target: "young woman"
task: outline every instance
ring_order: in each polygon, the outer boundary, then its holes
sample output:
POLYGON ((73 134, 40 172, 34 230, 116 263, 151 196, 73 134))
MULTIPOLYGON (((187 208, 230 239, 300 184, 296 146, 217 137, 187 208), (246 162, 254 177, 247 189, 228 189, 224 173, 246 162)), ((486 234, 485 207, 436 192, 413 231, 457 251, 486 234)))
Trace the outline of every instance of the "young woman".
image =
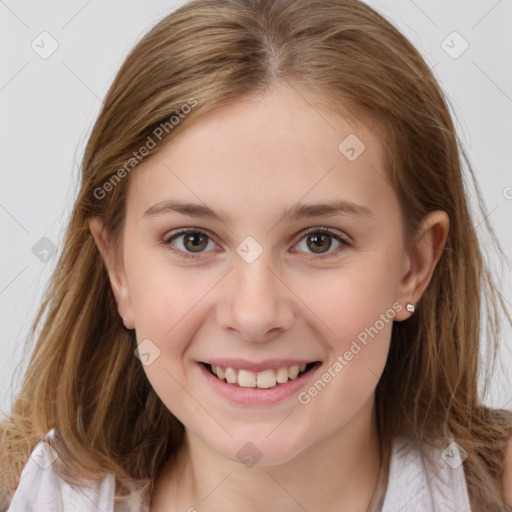
POLYGON ((512 507, 512 412, 485 407, 477 390, 482 311, 488 309, 488 339, 494 349, 500 340, 499 313, 503 303, 483 260, 464 184, 464 160, 444 96, 422 57, 388 21, 358 0, 195 0, 183 6, 156 25, 129 54, 108 93, 84 154, 82 180, 62 254, 31 333, 42 324, 25 380, 0 436, 1 509, 12 511, 289 511, 506 511, 512 507))

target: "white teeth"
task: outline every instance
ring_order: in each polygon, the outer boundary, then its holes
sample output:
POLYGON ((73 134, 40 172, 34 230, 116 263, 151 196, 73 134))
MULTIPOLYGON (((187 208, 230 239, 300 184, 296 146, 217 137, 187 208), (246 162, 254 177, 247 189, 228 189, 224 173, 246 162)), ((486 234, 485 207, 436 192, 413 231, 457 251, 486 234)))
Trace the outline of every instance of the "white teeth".
POLYGON ((286 383, 288 380, 288 368, 286 367, 280 367, 277 372, 277 377, 276 379, 278 383, 286 383))
POLYGON ((212 372, 221 380, 225 380, 231 384, 237 384, 241 387, 257 387, 263 389, 273 388, 278 384, 284 384, 289 380, 293 380, 297 378, 299 373, 306 369, 307 364, 293 365, 287 367, 281 367, 276 370, 270 369, 259 372, 253 372, 248 370, 242 369, 237 370, 227 366, 224 371, 220 366, 212 365, 212 372))
MULTIPOLYGON (((227 367, 225 371, 225 377, 228 383, 233 384, 237 383, 237 375, 236 371, 232 368, 227 367)), ((217 372, 217 376, 220 378, 219 374, 217 372)))
POLYGON ((238 373, 238 382, 239 386, 244 387, 255 387, 256 385, 256 375, 254 372, 246 370, 240 369, 238 373))
POLYGON ((271 369, 257 373, 257 388, 270 388, 276 386, 276 377, 275 372, 271 369))
POLYGON ((299 373, 299 365, 294 365, 288 368, 289 378, 293 380, 293 379, 297 378, 297 377, 299 373))
POLYGON ((225 376, 225 375, 221 367, 219 366, 217 366, 214 370, 214 372, 218 375, 219 379, 224 380, 225 376))

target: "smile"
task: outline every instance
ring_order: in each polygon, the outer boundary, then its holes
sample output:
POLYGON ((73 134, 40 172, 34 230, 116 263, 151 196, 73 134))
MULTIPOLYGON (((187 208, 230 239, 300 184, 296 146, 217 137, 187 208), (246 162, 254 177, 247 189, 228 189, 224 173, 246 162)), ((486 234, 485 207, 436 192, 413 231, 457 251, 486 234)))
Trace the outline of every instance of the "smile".
POLYGON ((309 371, 317 362, 310 363, 296 364, 288 366, 281 366, 277 368, 271 368, 256 372, 246 369, 202 363, 209 371, 213 375, 220 380, 237 387, 268 389, 273 388, 281 384, 286 384, 289 380, 293 380, 298 378, 309 371))
POLYGON ((277 359, 259 363, 238 359, 219 359, 211 362, 197 361, 196 363, 203 377, 215 393, 236 404, 256 406, 267 406, 275 404, 292 397, 309 384, 323 364, 320 360, 309 362, 277 359))

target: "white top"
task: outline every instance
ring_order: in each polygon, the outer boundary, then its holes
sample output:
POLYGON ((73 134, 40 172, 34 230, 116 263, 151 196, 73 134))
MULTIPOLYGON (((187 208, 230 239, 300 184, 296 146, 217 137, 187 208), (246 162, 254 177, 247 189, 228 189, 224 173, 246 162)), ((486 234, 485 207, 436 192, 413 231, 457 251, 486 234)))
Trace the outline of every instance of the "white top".
POLYGON ((428 450, 432 455, 431 457, 437 468, 432 475, 429 469, 428 476, 422 464, 419 451, 414 447, 406 453, 399 453, 399 449, 408 442, 402 438, 396 438, 393 444, 390 460, 388 485, 381 512, 427 512, 442 511, 471 512, 470 502, 463 467, 463 462, 468 454, 455 442, 450 443, 444 450, 434 450, 428 446, 428 450))
MULTIPOLYGON (((465 452, 454 442, 444 450, 433 454, 439 471, 428 479, 423 468, 418 450, 414 448, 405 454, 397 452, 407 441, 402 438, 394 440, 390 460, 388 485, 381 512, 427 512, 444 511, 471 512, 469 498, 462 464, 465 452)), ((22 473, 19 484, 7 512, 150 512, 134 499, 131 505, 114 504, 115 480, 112 475, 106 473, 100 485, 94 483, 91 488, 80 487, 74 488, 57 476, 52 465, 57 456, 47 442, 41 441, 34 449, 22 473)), ((54 435, 52 430, 48 436, 54 435)))

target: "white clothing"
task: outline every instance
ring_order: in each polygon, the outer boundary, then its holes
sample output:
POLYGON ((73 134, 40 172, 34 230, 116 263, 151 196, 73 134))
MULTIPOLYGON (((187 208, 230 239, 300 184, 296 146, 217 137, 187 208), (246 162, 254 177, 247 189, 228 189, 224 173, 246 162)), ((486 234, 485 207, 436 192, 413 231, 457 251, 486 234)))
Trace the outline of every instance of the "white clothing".
POLYGON ((427 474, 421 463, 419 451, 414 448, 406 454, 397 452, 408 441, 400 438, 394 440, 390 461, 388 485, 381 512, 471 512, 469 497, 463 467, 463 450, 455 443, 450 443, 446 449, 435 451, 429 448, 429 452, 433 454, 433 459, 437 466, 437 472, 427 474))
MULTIPOLYGON (((406 454, 399 454, 398 449, 408 441, 403 438, 396 438, 393 444, 391 453, 387 488, 381 512, 471 512, 461 456, 456 444, 451 445, 452 449, 443 450, 434 455, 439 470, 436 474, 427 476, 422 466, 418 450, 414 448, 406 454), (433 485, 436 481, 439 487, 433 485)), ((111 474, 105 474, 101 484, 86 488, 74 488, 61 479, 54 471, 52 463, 56 456, 46 441, 41 441, 35 448, 22 473, 19 484, 7 512, 126 512, 149 512, 148 507, 134 500, 131 505, 114 504, 115 480, 111 474)), ((48 436, 54 435, 52 430, 48 436)))

